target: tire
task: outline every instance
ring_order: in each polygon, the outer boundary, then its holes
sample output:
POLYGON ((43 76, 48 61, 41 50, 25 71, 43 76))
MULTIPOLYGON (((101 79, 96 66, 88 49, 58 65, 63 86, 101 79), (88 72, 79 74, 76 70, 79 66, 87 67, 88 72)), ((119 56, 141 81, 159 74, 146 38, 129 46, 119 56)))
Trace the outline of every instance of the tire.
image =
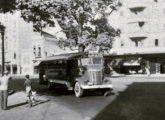
POLYGON ((81 87, 79 82, 76 82, 74 88, 74 92, 76 97, 79 98, 83 96, 83 89, 81 87))
POLYGON ((101 93, 105 96, 109 96, 110 92, 111 94, 111 89, 105 89, 101 90, 101 93))

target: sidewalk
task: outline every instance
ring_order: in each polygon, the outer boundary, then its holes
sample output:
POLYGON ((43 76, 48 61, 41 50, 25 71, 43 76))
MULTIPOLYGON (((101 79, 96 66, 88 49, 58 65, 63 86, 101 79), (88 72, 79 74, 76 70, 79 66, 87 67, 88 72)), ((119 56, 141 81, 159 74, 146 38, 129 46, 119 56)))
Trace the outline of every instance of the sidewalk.
MULTIPOLYGON (((19 74, 15 74, 11 75, 13 77, 11 78, 18 79, 24 79, 25 77, 25 75, 19 74)), ((39 77, 39 75, 30 75, 30 78, 33 79, 38 79, 39 77)))
POLYGON ((51 101, 48 101, 45 96, 38 96, 37 98, 41 101, 42 101, 41 103, 31 108, 26 107, 27 105, 25 101, 26 101, 26 97, 24 92, 19 92, 9 96, 8 100, 8 104, 9 110, 4 111, 0 110, 0 120, 83 120, 80 115, 76 113, 76 112, 69 109, 64 106, 51 101))
POLYGON ((150 74, 149 76, 145 74, 135 74, 127 75, 121 74, 117 74, 115 75, 110 76, 113 77, 165 77, 165 74, 150 74))

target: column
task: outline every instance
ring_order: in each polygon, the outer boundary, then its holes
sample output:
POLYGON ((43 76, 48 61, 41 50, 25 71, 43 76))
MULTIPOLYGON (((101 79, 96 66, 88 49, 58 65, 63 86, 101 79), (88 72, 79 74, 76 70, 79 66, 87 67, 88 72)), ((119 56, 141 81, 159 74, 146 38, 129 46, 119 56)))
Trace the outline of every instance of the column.
POLYGON ((11 62, 10 67, 10 73, 12 76, 13 72, 13 67, 11 62))
POLYGON ((156 74, 160 74, 160 63, 156 63, 156 74))
POLYGON ((20 66, 18 64, 17 67, 17 74, 21 74, 20 70, 21 70, 20 66))

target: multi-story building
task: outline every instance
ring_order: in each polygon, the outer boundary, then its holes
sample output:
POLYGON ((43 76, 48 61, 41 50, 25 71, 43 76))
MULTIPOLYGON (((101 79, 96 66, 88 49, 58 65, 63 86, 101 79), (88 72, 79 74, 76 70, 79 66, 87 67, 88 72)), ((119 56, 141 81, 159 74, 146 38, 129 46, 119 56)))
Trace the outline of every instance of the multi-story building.
POLYGON ((36 33, 33 35, 32 46, 33 60, 32 58, 33 64, 33 73, 36 74, 38 73, 38 66, 41 60, 45 59, 47 57, 52 56, 56 54, 57 51, 58 55, 62 50, 63 49, 59 49, 58 44, 57 46, 58 39, 54 36, 48 33, 44 32, 42 32, 42 36, 40 33, 36 33))
POLYGON ((33 57, 32 62, 33 60, 33 74, 37 74, 38 72, 38 66, 41 60, 45 59, 45 58, 60 54, 75 52, 78 52, 78 50, 72 50, 68 48, 62 49, 64 48, 59 47, 58 43, 59 39, 55 36, 46 32, 42 32, 42 36, 40 33, 35 33, 33 34, 32 47, 33 55, 32 55, 33 57))
POLYGON ((121 36, 114 42, 114 46, 112 50, 111 49, 111 54, 121 55, 128 56, 128 55, 137 56, 141 57, 147 60, 149 65, 153 72, 151 73, 165 73, 165 57, 162 56, 165 54, 165 1, 163 0, 122 0, 122 6, 120 10, 118 12, 118 21, 119 27, 121 30, 121 36))
MULTIPOLYGON (((22 74, 23 72, 22 66, 24 63, 22 59, 26 56, 28 52, 26 52, 30 50, 32 51, 32 36, 34 32, 33 31, 33 27, 32 23, 28 23, 23 20, 20 16, 21 16, 19 11, 18 11, 14 13, 12 13, 0 14, 0 22, 6 27, 5 32, 5 67, 10 73, 11 74, 22 74)), ((0 65, 2 59, 0 55, 0 57, 0 65)), ((1 48, 0 50, 1 53, 1 48)), ((0 46, 1 47, 1 43, 0 46)))
MULTIPOLYGON (((20 73, 19 54, 19 28, 18 30, 19 26, 19 23, 18 19, 19 17, 19 13, 17 12, 13 14, 9 13, 4 14, 0 14, 0 22, 4 25, 6 29, 5 30, 5 35, 4 39, 5 45, 5 61, 6 69, 8 69, 12 75, 13 74, 20 73)), ((0 56, 0 60, 1 62, 1 58, 0 56)))
MULTIPOLYGON (((33 25, 34 24, 25 22, 20 16, 21 16, 19 11, 18 11, 14 13, 12 13, 0 14, 0 22, 6 27, 5 32, 5 69, 7 69, 10 73, 11 74, 33 74, 37 73, 37 67, 40 61, 41 60, 47 57, 62 53, 71 52, 73 52, 71 50, 66 48, 66 50, 61 49, 58 45, 58 38, 51 34, 54 34, 63 38, 65 38, 65 34, 62 33, 64 32, 57 32, 62 30, 59 26, 56 26, 56 28, 46 29, 49 32, 43 32, 42 35, 33 31, 33 25)), ((1 54, 1 39, 0 41, 0 66, 2 58, 1 54)))

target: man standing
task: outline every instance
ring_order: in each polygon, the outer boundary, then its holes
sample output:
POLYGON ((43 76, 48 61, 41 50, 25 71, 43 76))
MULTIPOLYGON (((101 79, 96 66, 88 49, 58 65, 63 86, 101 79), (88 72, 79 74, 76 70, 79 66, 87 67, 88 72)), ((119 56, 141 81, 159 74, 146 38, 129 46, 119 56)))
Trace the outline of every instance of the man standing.
POLYGON ((10 77, 8 75, 8 71, 4 71, 4 76, 1 77, 0 82, 0 108, 4 110, 8 109, 7 108, 8 96, 8 86, 10 77))
POLYGON ((29 107, 32 107, 31 92, 32 94, 32 83, 30 79, 29 80, 29 75, 26 75, 25 78, 25 82, 24 82, 26 93, 28 103, 29 107))

